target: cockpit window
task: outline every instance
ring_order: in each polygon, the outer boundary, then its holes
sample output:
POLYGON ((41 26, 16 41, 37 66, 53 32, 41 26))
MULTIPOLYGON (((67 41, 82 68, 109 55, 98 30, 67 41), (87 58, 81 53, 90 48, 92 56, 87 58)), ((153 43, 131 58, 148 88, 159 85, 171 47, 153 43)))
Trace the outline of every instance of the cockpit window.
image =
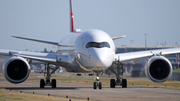
POLYGON ((97 48, 101 48, 106 47, 110 48, 110 47, 109 43, 105 42, 99 42, 101 43, 93 42, 89 42, 88 44, 87 42, 86 48, 94 47, 97 48))

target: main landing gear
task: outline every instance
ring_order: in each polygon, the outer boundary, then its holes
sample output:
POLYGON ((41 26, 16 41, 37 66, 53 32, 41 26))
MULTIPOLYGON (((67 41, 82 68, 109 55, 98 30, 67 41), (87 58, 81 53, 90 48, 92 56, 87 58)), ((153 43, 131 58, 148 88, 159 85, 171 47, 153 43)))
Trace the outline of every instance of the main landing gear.
POLYGON ((47 73, 46 80, 45 82, 44 79, 41 79, 40 82, 40 88, 44 88, 44 86, 51 86, 52 88, 56 88, 56 79, 52 79, 51 83, 50 80, 51 74, 53 74, 59 67, 54 68, 54 69, 50 74, 50 68, 49 64, 45 64, 45 69, 47 70, 46 75, 47 73))
POLYGON ((116 81, 115 79, 111 79, 110 82, 110 86, 111 88, 115 88, 115 86, 122 86, 122 88, 127 88, 127 81, 128 80, 124 79, 123 74, 123 64, 119 62, 115 63, 114 62, 113 66, 112 66, 109 68, 111 71, 112 72, 115 74, 116 74, 116 81), (116 71, 114 70, 117 69, 116 71))
POLYGON ((94 70, 92 71, 96 74, 97 78, 96 76, 96 82, 94 82, 93 87, 95 89, 97 89, 98 86, 100 90, 101 88, 102 90, 102 83, 98 81, 100 81, 99 74, 103 72, 103 70, 94 70))

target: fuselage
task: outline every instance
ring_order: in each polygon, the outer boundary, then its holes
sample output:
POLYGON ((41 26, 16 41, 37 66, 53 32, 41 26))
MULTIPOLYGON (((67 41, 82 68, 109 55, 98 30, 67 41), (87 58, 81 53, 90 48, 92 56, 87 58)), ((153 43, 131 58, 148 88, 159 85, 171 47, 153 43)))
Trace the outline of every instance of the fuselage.
POLYGON ((105 32, 100 30, 94 29, 92 30, 85 31, 82 33, 76 33, 70 34, 65 36, 61 39, 60 44, 72 46, 75 46, 73 47, 61 47, 57 50, 60 52, 64 54, 64 53, 68 52, 73 52, 75 58, 70 60, 74 63, 79 66, 83 66, 83 68, 85 68, 89 70, 96 69, 103 69, 107 68, 111 66, 114 59, 115 51, 115 46, 113 41, 111 37, 105 32))

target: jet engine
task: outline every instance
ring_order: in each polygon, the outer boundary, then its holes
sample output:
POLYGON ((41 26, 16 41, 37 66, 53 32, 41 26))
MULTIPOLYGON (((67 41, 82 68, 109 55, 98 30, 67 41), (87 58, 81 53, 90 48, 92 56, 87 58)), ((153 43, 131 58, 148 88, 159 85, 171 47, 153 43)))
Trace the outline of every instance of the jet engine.
POLYGON ((159 55, 160 56, 153 56, 153 57, 149 59, 148 63, 146 64, 145 71, 147 77, 154 82, 163 82, 167 80, 171 77, 172 73, 172 66, 169 60, 163 56, 159 55))
POLYGON ((4 63, 3 68, 3 72, 6 79, 8 81, 12 83, 20 83, 24 81, 28 78, 30 72, 30 68, 29 64, 26 59, 25 59, 21 57, 12 57, 10 58, 4 63))

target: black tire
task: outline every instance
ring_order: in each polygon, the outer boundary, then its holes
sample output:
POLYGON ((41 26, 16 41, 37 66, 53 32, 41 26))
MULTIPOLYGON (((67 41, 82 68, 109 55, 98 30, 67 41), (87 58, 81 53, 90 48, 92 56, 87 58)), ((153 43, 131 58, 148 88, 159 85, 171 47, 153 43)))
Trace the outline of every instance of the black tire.
POLYGON ((103 83, 99 82, 99 89, 102 89, 102 84, 103 83))
POLYGON ((44 79, 41 79, 40 82, 40 88, 44 88, 45 84, 45 83, 44 79))
POLYGON ((94 82, 93 88, 96 89, 97 89, 97 82, 94 82))
POLYGON ((115 88, 116 82, 115 84, 115 79, 111 79, 110 82, 110 86, 111 88, 115 88))
POLYGON ((122 88, 127 88, 127 80, 126 79, 122 79, 122 88))
POLYGON ((56 79, 52 79, 52 83, 51 81, 52 84, 52 88, 56 88, 56 79))

